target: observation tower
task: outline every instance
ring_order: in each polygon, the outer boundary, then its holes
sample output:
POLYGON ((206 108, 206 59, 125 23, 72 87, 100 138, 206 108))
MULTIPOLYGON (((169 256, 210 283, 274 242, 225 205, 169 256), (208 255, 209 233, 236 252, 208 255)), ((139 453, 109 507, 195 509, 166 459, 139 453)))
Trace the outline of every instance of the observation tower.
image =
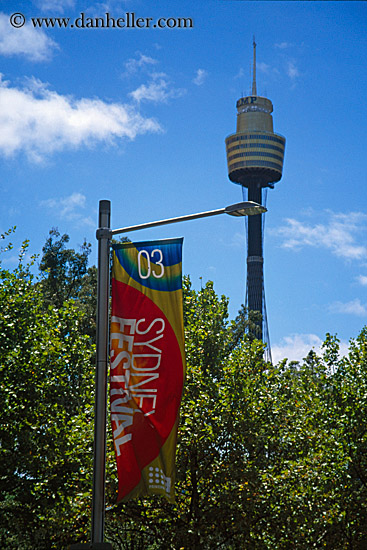
MULTIPOLYGON (((251 95, 240 98, 237 102, 237 122, 236 133, 229 135, 225 141, 229 179, 234 183, 241 185, 244 199, 262 204, 262 193, 265 188, 265 199, 268 188, 274 188, 274 184, 280 180, 282 175, 285 147, 285 138, 273 132, 273 105, 269 99, 257 95, 256 78, 256 45, 254 37, 253 42, 253 70, 252 91, 251 95)), ((263 244, 264 214, 249 217, 246 224, 247 230, 247 264, 246 305, 249 311, 261 312, 262 320, 258 325, 255 336, 267 343, 267 349, 268 359, 271 360, 270 344, 267 321, 264 286, 263 263, 263 244)))

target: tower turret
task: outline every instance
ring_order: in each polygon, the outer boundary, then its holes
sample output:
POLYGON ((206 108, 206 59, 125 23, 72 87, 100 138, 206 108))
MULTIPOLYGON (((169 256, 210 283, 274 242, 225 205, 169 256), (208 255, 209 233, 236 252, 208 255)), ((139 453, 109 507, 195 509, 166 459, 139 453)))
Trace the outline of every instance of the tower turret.
POLYGON ((240 98, 237 102, 237 124, 236 133, 229 136, 225 139, 229 179, 245 187, 255 184, 264 187, 273 187, 272 184, 280 180, 282 175, 285 145, 285 138, 273 132, 273 119, 271 114, 273 110, 272 102, 265 97, 257 96, 256 91, 256 45, 255 40, 253 44, 254 60, 252 91, 252 95, 240 98))
MULTIPOLYGON (((275 183, 281 179, 282 175, 285 146, 285 138, 273 132, 273 105, 269 99, 257 95, 256 76, 256 45, 254 37, 253 44, 253 68, 252 95, 240 98, 237 102, 237 122, 236 133, 229 136, 225 139, 229 180, 242 186, 245 200, 245 189, 247 189, 247 200, 262 204, 262 189, 268 187, 273 188, 275 183)), ((258 215, 247 219, 247 266, 246 305, 249 311, 261 312, 262 320, 258 325, 258 332, 254 335, 267 342, 268 346, 268 357, 271 361, 270 343, 269 341, 266 312, 263 271, 263 231, 262 216, 258 215)))

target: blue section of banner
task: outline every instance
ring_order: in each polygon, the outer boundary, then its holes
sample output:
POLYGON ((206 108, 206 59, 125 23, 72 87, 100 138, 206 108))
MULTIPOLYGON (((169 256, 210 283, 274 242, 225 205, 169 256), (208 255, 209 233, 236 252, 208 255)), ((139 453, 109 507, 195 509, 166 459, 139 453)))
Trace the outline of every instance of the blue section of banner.
POLYGON ((124 243, 112 245, 119 263, 131 278, 144 287, 159 291, 170 292, 178 290, 182 288, 182 272, 181 263, 183 238, 133 243, 124 243), (148 272, 152 272, 152 276, 147 276, 148 272))

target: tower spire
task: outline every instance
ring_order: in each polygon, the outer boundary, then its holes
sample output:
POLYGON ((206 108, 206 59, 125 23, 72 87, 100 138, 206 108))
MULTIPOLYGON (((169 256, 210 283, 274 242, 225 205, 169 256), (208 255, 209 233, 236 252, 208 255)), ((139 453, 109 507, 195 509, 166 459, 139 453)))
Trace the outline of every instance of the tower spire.
POLYGON ((252 96, 257 96, 256 77, 256 47, 255 36, 253 36, 253 72, 252 91, 252 96))

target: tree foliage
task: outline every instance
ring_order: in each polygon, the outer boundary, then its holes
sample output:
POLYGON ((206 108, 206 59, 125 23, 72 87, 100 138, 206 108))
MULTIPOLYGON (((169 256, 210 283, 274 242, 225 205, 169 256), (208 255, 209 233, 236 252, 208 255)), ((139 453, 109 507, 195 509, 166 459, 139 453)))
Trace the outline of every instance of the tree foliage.
POLYGON ((25 265, 22 258, 26 249, 24 245, 17 268, 13 272, 0 268, 0 400, 2 404, 0 414, 0 511, 0 547, 12 549, 38 549, 63 548, 78 533, 84 535, 89 529, 89 496, 92 436, 92 413, 91 408, 93 371, 91 361, 93 350, 88 338, 81 330, 81 313, 72 301, 65 301, 59 309, 45 300, 42 285, 37 284, 31 272, 31 265, 25 265))
MULTIPOLYGON (((248 324, 255 321, 242 309, 234 322, 228 319, 228 298, 217 296, 210 281, 198 291, 193 289, 189 279, 184 279, 184 312, 187 370, 178 435, 176 503, 171 504, 158 497, 135 500, 125 504, 115 505, 117 480, 111 438, 108 443, 106 535, 116 550, 189 550, 200 549, 283 550, 295 549, 363 550, 367 537, 367 327, 350 343, 348 355, 340 357, 338 339, 327 333, 321 354, 311 351, 301 363, 284 360, 275 366, 264 360, 264 344, 246 335, 248 324)), ((94 351, 91 333, 91 297, 95 295, 95 273, 86 264, 88 246, 79 253, 67 248, 68 239, 53 232, 46 244, 40 266, 42 278, 34 277, 22 258, 13 272, 0 268, 0 492, 0 547, 12 549, 65 549, 70 542, 87 542, 89 538, 93 417, 94 351)))
POLYGON ((50 229, 49 235, 42 250, 42 255, 39 267, 42 277, 41 282, 44 301, 58 309, 62 308, 64 303, 72 299, 78 309, 82 312, 81 321, 81 331, 94 339, 96 330, 95 320, 96 304, 96 291, 97 271, 95 266, 88 267, 88 260, 91 250, 91 244, 84 241, 78 252, 66 246, 71 238, 66 234, 61 235, 57 228, 50 229))

